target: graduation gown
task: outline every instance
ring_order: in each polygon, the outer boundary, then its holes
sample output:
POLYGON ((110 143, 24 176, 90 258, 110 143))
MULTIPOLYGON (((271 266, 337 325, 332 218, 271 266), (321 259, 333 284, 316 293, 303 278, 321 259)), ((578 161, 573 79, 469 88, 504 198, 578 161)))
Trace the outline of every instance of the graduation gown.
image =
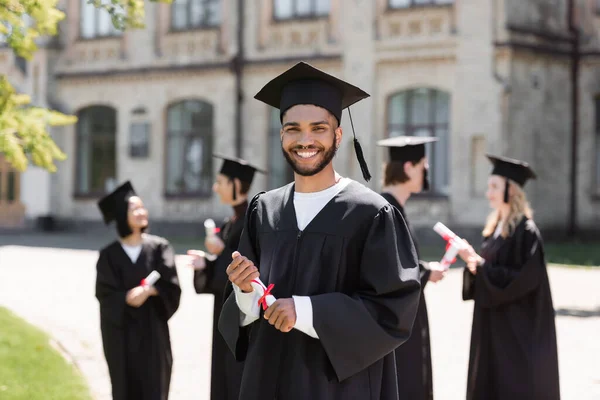
POLYGON ((245 361, 239 400, 272 399, 284 400, 367 399, 398 400, 394 349, 406 341, 410 335, 418 304, 420 284, 416 252, 407 227, 400 213, 379 195, 353 180, 319 212, 303 231, 299 231, 293 202, 294 184, 258 195, 250 203, 239 247, 239 252, 254 261, 265 284, 274 284, 273 295, 277 298, 290 298, 294 295, 310 296, 313 314, 313 326, 319 338, 315 339, 295 329, 288 333, 278 331, 264 319, 262 309, 260 318, 246 327, 240 328, 240 314, 231 285, 219 322, 219 328, 237 359, 245 361))
POLYGON ((150 235, 143 235, 142 251, 134 264, 123 249, 119 241, 115 241, 100 251, 97 267, 96 294, 100 307, 101 330, 104 352, 111 379, 113 400, 164 400, 168 399, 172 365, 172 357, 168 321, 178 308, 181 292, 175 265, 173 249, 165 239, 150 235), (154 270, 160 273, 161 277, 155 286, 160 295, 149 297, 145 303, 137 309, 126 304, 126 295, 129 290, 140 285, 141 280, 154 270))
MULTIPOLYGON (((395 350, 399 391, 400 399, 429 400, 433 399, 432 366, 430 347, 430 339, 427 308, 424 294, 424 290, 431 273, 426 267, 426 262, 419 260, 421 291, 419 305, 412 332, 409 340, 395 350)), ((392 205, 398 209, 404 218, 413 238, 418 255, 418 245, 407 218, 403 207, 392 194, 383 192, 382 196, 392 205)))
POLYGON ((558 400, 560 395, 554 310, 544 256, 543 242, 534 221, 523 218, 512 235, 506 238, 490 236, 484 239, 480 254, 485 260, 484 267, 479 267, 474 277, 465 267, 463 286, 463 300, 475 300, 471 339, 467 393, 467 400, 558 400))
POLYGON ((197 293, 209 293, 214 295, 212 360, 211 375, 211 400, 238 400, 243 363, 235 360, 224 339, 218 331, 218 321, 224 299, 224 293, 228 281, 226 269, 232 260, 231 255, 238 247, 244 223, 244 218, 248 203, 246 202, 234 207, 234 217, 229 220, 222 226, 218 235, 223 240, 225 247, 220 256, 213 261, 206 260, 206 269, 194 271, 194 286, 197 293))

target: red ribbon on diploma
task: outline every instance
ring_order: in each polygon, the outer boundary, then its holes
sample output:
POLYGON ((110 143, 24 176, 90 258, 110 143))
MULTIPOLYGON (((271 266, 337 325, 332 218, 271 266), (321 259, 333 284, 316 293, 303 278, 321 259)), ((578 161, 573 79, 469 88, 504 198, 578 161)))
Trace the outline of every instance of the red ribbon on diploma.
POLYGON ((145 278, 141 280, 140 285, 141 286, 146 286, 147 283, 145 278))
POLYGON ((259 298, 258 303, 259 306, 262 305, 263 311, 267 309, 268 305, 266 301, 266 297, 271 294, 272 289, 274 288, 274 284, 269 284, 269 287, 265 287, 263 283, 257 280, 253 280, 253 282, 257 283, 263 287, 264 291, 263 295, 259 298))
MULTIPOLYGON (((452 245, 451 243, 451 239, 446 239, 448 240, 446 246, 445 250, 447 251, 452 245)), ((454 262, 456 262, 456 258, 454 258, 454 259, 450 261, 453 265, 454 262)))

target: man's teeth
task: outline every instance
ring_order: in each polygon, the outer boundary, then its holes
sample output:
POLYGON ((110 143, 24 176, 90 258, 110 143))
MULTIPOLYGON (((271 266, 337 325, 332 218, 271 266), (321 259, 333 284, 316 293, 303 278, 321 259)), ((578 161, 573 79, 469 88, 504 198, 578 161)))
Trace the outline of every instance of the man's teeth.
POLYGON ((297 152, 298 155, 303 158, 308 158, 312 157, 318 153, 315 151, 311 151, 313 152, 297 152))

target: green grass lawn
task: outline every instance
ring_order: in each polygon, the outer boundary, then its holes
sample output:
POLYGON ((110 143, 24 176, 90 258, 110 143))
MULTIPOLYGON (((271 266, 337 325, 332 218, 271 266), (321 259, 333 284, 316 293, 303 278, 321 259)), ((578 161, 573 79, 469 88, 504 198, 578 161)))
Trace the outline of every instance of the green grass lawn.
POLYGON ((5 400, 89 400, 91 397, 83 378, 74 367, 67 362, 60 354, 51 347, 49 337, 44 333, 16 316, 7 309, 0 307, 0 399, 5 400))

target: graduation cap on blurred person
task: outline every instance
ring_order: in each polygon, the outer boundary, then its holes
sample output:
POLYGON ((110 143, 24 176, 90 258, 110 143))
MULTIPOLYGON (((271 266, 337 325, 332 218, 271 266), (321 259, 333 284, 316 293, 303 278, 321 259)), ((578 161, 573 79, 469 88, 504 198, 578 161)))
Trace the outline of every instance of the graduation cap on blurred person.
MULTIPOLYGON (((377 146, 387 147, 389 150, 389 156, 390 162, 398 162, 403 163, 408 162, 417 163, 426 156, 426 151, 425 144, 436 142, 440 139, 433 137, 400 136, 390 138, 381 140, 377 142, 377 146)), ((423 168, 423 190, 429 190, 430 186, 428 176, 428 168, 423 168)))
MULTIPOLYGON (((327 110, 336 117, 338 124, 341 122, 342 110, 369 96, 370 95, 357 87, 324 72, 304 62, 300 62, 269 82, 255 95, 256 99, 280 110, 280 120, 287 110, 296 105, 308 104, 317 106, 327 110)), ((348 108, 354 139, 354 147, 363 177, 368 182, 371 177, 361 147, 356 137, 350 112, 348 108)))
MULTIPOLYGON (((248 183, 250 185, 254 178, 255 172, 266 173, 264 170, 251 164, 247 161, 239 158, 225 156, 220 154, 213 154, 213 156, 223 160, 223 163, 219 173, 228 177, 232 181, 237 178, 242 182, 248 183)), ((233 200, 236 200, 236 194, 235 183, 233 186, 233 200)))
POLYGON ((504 198, 504 202, 508 204, 508 198, 509 190, 508 179, 512 180, 520 186, 523 187, 529 179, 536 179, 537 177, 535 173, 531 168, 527 162, 500 156, 495 156, 488 154, 485 155, 493 165, 493 169, 490 175, 497 175, 507 179, 507 183, 505 187, 504 198))
POLYGON ((98 206, 103 216, 104 221, 106 225, 110 224, 112 221, 116 221, 117 230, 121 238, 127 236, 132 233, 127 220, 127 214, 129 206, 129 199, 132 197, 137 195, 130 181, 127 181, 112 192, 98 201, 98 206))

